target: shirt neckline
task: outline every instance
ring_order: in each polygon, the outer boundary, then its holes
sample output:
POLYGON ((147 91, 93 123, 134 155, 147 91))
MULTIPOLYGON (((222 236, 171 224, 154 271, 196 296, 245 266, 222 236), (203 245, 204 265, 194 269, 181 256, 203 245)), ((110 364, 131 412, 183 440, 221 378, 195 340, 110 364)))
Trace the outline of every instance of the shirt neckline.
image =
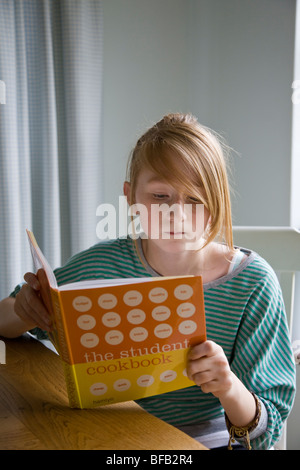
MULTIPOLYGON (((242 251, 248 258, 242 262, 239 266, 230 273, 227 274, 207 283, 203 284, 203 290, 205 291, 209 289, 213 288, 225 283, 239 275, 239 274, 251 264, 257 255, 254 251, 241 247, 235 246, 233 247, 242 251)), ((162 275, 154 270, 149 264, 145 257, 142 246, 141 238, 140 237, 136 240, 137 244, 137 248, 141 259, 148 273, 155 277, 162 277, 162 275)))

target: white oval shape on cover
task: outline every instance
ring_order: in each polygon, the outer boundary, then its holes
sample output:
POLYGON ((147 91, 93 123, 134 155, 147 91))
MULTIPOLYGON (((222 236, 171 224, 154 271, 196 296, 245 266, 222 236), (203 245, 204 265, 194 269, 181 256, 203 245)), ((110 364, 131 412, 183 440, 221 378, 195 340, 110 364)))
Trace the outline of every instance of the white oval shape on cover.
POLYGON ((193 289, 190 285, 184 284, 177 286, 174 290, 174 295, 177 299, 182 300, 186 300, 190 298, 193 294, 194 293, 193 289))
POLYGON ((141 387, 147 387, 153 384, 154 382, 154 377, 151 375, 141 375, 137 380, 137 385, 139 385, 141 387))
POLYGON ((73 300, 72 304, 75 310, 79 311, 80 312, 85 312, 91 309, 92 305, 92 301, 88 297, 84 296, 78 296, 73 300))
POLYGON ((187 320, 180 323, 178 328, 179 332, 183 334, 184 335, 189 335, 195 332, 197 328, 197 324, 193 321, 189 320, 187 320))
POLYGON ((142 323, 146 319, 146 315, 144 311, 140 309, 133 309, 128 312, 127 317, 128 322, 129 322, 132 324, 138 324, 142 323))
POLYGON ((179 305, 176 310, 178 315, 183 318, 187 318, 192 316, 195 312, 196 308, 195 308, 194 304, 187 302, 179 305))
POLYGON ((115 312, 106 312, 102 317, 102 323, 107 327, 115 327, 119 325, 121 321, 121 318, 119 314, 115 312))
POLYGON ((168 324, 164 323, 157 325, 154 330, 154 332, 155 336, 162 339, 165 338, 169 337, 172 333, 173 331, 172 327, 168 324))
POLYGON ((152 311, 152 317, 157 321, 164 321, 168 319, 170 317, 171 313, 170 309, 168 307, 164 306, 156 306, 152 311))
POLYGON ((160 303, 164 302, 167 298, 168 297, 168 293, 165 288, 160 287, 156 287, 152 289, 151 290, 149 293, 149 299, 154 303, 160 303))
POLYGON ((126 305, 131 306, 135 306, 139 305, 142 301, 143 297, 141 293, 140 292, 135 290, 131 290, 131 291, 126 292, 123 297, 123 300, 126 305))
POLYGON ((103 383, 95 383, 90 387, 90 391, 93 395, 98 396, 105 394, 107 391, 107 385, 103 383))
POLYGON ((136 342, 141 342, 145 340, 148 336, 148 331, 146 328, 140 327, 135 327, 137 328, 133 328, 130 332, 129 335, 132 340, 136 342))
POLYGON ((81 336, 80 341, 83 346, 87 348, 93 348, 99 344, 99 338, 96 334, 92 333, 86 333, 81 336))
POLYGON ((90 330, 94 328, 96 324, 96 319, 91 315, 85 314, 87 315, 80 315, 82 316, 78 317, 77 322, 78 327, 83 330, 90 330))
POLYGON ((160 380, 164 382, 170 382, 174 380, 177 376, 177 375, 176 371, 172 370, 168 370, 163 372, 162 372, 160 376, 160 380))
POLYGON ((102 294, 98 299, 98 305, 103 309, 109 310, 113 308, 117 305, 117 299, 115 295, 108 293, 104 294, 102 294))
POLYGON ((108 344, 113 345, 117 345, 121 343, 123 341, 124 337, 123 333, 121 331, 117 330, 111 330, 105 334, 105 340, 108 344))
POLYGON ((129 389, 131 385, 131 382, 127 379, 119 379, 114 382, 113 387, 116 391, 125 391, 129 389))

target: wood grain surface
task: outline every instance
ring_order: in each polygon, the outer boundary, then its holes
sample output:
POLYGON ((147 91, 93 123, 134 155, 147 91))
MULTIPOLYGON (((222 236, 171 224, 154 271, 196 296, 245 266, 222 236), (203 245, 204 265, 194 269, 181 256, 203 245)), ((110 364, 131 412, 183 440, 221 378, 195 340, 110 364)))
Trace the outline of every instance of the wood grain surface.
POLYGON ((136 450, 206 450, 206 448, 182 432, 146 412, 133 401, 104 406, 91 410, 78 410, 69 408, 63 370, 59 357, 43 345, 28 336, 24 336, 18 339, 12 340, 1 338, 6 344, 6 364, 0 364, 0 449, 66 449, 71 450, 75 449, 136 450))

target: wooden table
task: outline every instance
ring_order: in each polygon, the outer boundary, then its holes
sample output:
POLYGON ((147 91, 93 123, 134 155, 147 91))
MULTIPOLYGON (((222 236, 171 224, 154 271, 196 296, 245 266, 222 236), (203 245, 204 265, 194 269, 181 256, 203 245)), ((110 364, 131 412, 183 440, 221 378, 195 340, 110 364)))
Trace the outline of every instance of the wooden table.
POLYGON ((69 408, 62 366, 59 357, 43 345, 28 336, 13 340, 3 339, 6 347, 6 364, 0 365, 0 449, 66 449, 147 450, 205 450, 206 448, 182 432, 146 412, 134 402, 129 402, 110 405, 91 410, 79 410, 69 408))

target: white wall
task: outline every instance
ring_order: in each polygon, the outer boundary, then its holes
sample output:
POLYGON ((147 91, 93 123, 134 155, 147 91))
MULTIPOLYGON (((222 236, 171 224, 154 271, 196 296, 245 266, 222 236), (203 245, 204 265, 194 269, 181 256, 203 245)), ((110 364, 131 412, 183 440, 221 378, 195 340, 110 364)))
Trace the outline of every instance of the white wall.
POLYGON ((292 114, 291 87, 293 80, 294 48, 295 0, 194 0, 190 13, 190 22, 194 41, 190 59, 191 84, 190 89, 191 110, 205 123, 224 135, 230 144, 240 155, 234 155, 235 187, 237 195, 233 202, 234 220, 235 225, 289 225, 290 213, 291 118, 292 114))
POLYGON ((238 225, 289 225, 290 215, 290 198, 292 89, 294 57, 295 0, 136 0, 104 0, 104 128, 103 139, 105 166, 105 201, 115 203, 122 190, 122 184, 128 155, 137 138, 150 124, 169 111, 191 111, 205 124, 223 134, 239 155, 234 154, 234 171, 236 196, 233 202, 234 223, 238 225))
POLYGON ((147 128, 168 112, 184 110, 187 102, 187 60, 188 56, 186 32, 187 14, 187 0, 104 0, 104 59, 103 150, 105 162, 104 184, 105 202, 116 203, 123 187, 127 158, 137 139, 147 128))

